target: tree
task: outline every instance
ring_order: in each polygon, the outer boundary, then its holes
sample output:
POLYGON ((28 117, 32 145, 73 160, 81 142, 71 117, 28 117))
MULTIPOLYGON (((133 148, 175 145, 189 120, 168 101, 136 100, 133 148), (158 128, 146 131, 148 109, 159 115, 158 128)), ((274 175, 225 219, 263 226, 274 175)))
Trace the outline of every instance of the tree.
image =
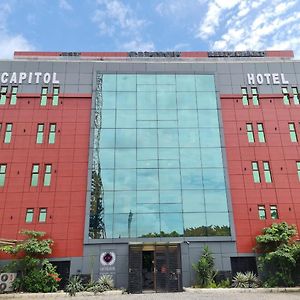
POLYGON ((2 251, 13 256, 14 260, 5 267, 5 271, 14 272, 19 272, 18 276, 13 285, 15 290, 27 292, 53 292, 57 290, 60 279, 55 267, 44 257, 52 253, 51 247, 54 242, 50 239, 44 239, 45 232, 24 230, 20 233, 26 237, 23 241, 19 242, 14 245, 8 245, 0 247, 0 251, 2 251))
POLYGON ((209 246, 204 246, 202 254, 198 262, 197 263, 192 265, 193 269, 196 271, 197 275, 197 284, 201 287, 203 288, 208 287, 214 282, 214 279, 217 273, 214 266, 214 259, 211 252, 208 247, 209 246))
POLYGON ((263 229, 263 234, 256 237, 257 246, 256 249, 260 254, 258 258, 258 267, 261 273, 262 280, 264 281, 267 286, 295 286, 295 273, 296 265, 300 257, 300 245, 296 243, 294 238, 297 234, 297 231, 294 225, 289 225, 285 222, 273 224, 269 227, 263 229))

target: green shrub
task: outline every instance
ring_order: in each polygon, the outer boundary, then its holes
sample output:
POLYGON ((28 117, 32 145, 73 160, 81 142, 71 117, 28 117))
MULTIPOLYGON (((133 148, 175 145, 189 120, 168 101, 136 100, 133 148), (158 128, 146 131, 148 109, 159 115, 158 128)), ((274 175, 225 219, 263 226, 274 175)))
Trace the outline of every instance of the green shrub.
POLYGON ((112 290, 114 287, 114 281, 112 276, 110 275, 102 275, 101 277, 88 288, 87 287, 87 291, 93 292, 94 294, 101 293, 105 291, 112 290))
POLYGON ((232 281, 233 283, 233 287, 238 288, 255 288, 259 287, 259 280, 257 275, 252 272, 248 272, 244 273, 240 272, 237 272, 232 281))
POLYGON ((72 276, 69 280, 65 288, 65 291, 71 296, 75 296, 77 292, 80 292, 84 290, 84 285, 83 287, 82 281, 79 276, 72 276))

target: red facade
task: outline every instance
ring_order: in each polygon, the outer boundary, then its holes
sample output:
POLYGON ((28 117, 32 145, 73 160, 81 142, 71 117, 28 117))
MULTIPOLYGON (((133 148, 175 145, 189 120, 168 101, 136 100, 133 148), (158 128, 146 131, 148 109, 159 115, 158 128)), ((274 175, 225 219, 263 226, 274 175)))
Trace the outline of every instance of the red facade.
POLYGON ((27 229, 44 231, 55 241, 52 257, 61 257, 82 256, 87 183, 91 98, 90 94, 66 95, 59 94, 59 106, 51 106, 52 95, 48 93, 48 101, 46 106, 40 106, 40 94, 26 94, 18 93, 17 105, 9 105, 9 93, 5 105, 0 105, 0 122, 2 126, 0 134, 0 164, 7 164, 4 187, 0 187, 0 237, 6 239, 23 239, 18 232, 22 229, 27 229), (51 164, 52 168, 50 186, 43 186, 43 178, 45 170, 45 164, 51 164), (31 186, 32 164, 39 164, 38 186, 31 186), (4 143, 5 126, 7 122, 13 124, 11 143, 4 143), (55 144, 48 144, 48 138, 51 123, 56 125, 55 144), (36 143, 38 124, 44 124, 44 138, 41 144, 36 143), (46 222, 39 222, 39 208, 47 208, 46 222), (27 208, 35 209, 32 222, 25 222, 27 208))
POLYGON ((249 106, 243 105, 241 95, 221 95, 221 102, 228 170, 237 243, 237 249, 239 253, 251 253, 255 244, 255 236, 261 233, 261 229, 275 222, 285 221, 291 224, 295 224, 300 230, 300 182, 298 178, 296 163, 300 156, 300 150, 299 143, 291 141, 288 123, 294 122, 296 131, 299 131, 300 109, 299 105, 294 105, 291 97, 291 104, 286 106, 283 102, 283 95, 260 95, 260 103, 257 107, 253 105, 251 95, 249 99, 249 106), (254 183, 252 168, 252 162, 258 162, 261 179, 261 183, 254 183), (269 162, 272 179, 272 183, 266 183, 264 176, 263 162, 269 162), (253 124, 255 142, 251 143, 248 140, 246 126, 247 122, 253 124), (266 142, 262 143, 258 141, 257 123, 263 124, 266 142), (270 213, 270 205, 277 205, 279 219, 272 219, 270 213), (258 205, 266 206, 266 219, 260 219, 258 213, 258 205))

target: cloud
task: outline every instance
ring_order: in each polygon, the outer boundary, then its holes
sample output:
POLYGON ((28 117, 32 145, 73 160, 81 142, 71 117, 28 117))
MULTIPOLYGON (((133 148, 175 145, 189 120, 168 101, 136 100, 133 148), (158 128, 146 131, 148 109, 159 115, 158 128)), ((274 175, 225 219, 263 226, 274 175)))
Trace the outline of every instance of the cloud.
POLYGON ((264 0, 242 0, 224 1, 224 5, 220 0, 215 0, 209 3, 207 13, 204 18, 203 23, 197 28, 196 37, 208 42, 212 50, 255 50, 278 49, 278 50, 291 49, 295 51, 297 57, 300 53, 300 27, 299 23, 300 19, 300 8, 297 0, 287 0, 283 2, 280 0, 274 0, 271 2, 264 0))
POLYGON ((12 12, 12 8, 8 3, 0 5, 0 41, 1 39, 0 47, 0 58, 3 59, 11 59, 13 56, 14 51, 29 51, 34 50, 34 46, 21 34, 14 34, 10 33, 7 27, 7 19, 12 12))
POLYGON ((154 51, 155 47, 153 43, 154 42, 144 42, 140 40, 133 40, 128 42, 127 42, 123 44, 121 48, 126 51, 154 51))
POLYGON ((97 9, 93 12, 92 20, 98 27, 100 35, 107 36, 111 38, 119 47, 119 50, 134 51, 132 50, 147 51, 153 51, 155 47, 152 41, 143 41, 143 31, 148 23, 147 20, 138 17, 135 12, 130 6, 125 4, 120 0, 97 0, 97 9))
POLYGON ((73 9, 73 8, 67 0, 59 0, 59 8, 64 9, 62 10, 72 11, 73 9))
POLYGON ((124 4, 118 0, 99 0, 97 1, 101 8, 96 9, 92 18, 92 21, 97 24, 101 34, 106 35, 111 35, 116 33, 120 33, 127 34, 133 33, 137 32, 140 28, 144 26, 146 22, 144 19, 140 19, 135 15, 133 10, 129 6, 124 4))

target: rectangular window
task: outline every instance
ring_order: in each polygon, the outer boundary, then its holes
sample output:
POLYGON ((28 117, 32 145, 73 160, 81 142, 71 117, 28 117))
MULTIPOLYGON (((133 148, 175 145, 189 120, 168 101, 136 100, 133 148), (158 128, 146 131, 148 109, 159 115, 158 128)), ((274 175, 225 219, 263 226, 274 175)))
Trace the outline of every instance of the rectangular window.
POLYGON ((32 168, 31 181, 31 186, 36 186, 38 185, 39 169, 39 164, 33 164, 32 168))
POLYGON ((47 103, 47 97, 48 89, 47 87, 43 87, 42 89, 41 96, 41 100, 40 104, 41 106, 45 106, 47 103))
POLYGON ((264 143, 265 143, 265 141, 264 128, 262 123, 257 123, 258 136, 259 142, 264 143))
POLYGON ((260 177, 259 171, 258 164, 257 162, 252 162, 252 168, 253 178, 255 183, 259 183, 261 182, 260 177))
POLYGON ((52 104, 53 106, 57 106, 58 105, 59 97, 59 87, 53 87, 53 95, 52 104))
POLYGON ((254 105, 258 106, 259 104, 259 99, 258 92, 256 87, 251 87, 252 98, 253 104, 254 105))
POLYGON ((33 222, 34 210, 33 208, 27 208, 26 210, 26 214, 25 221, 26 223, 30 223, 33 222))
POLYGON ((270 205, 270 214, 272 219, 277 219, 279 218, 278 214, 277 205, 270 205))
POLYGON ((4 186, 5 182, 6 171, 7 165, 5 164, 0 164, 0 186, 4 186))
POLYGON ((242 92, 242 101, 243 105, 247 106, 248 105, 249 105, 248 95, 247 88, 243 87, 245 88, 241 88, 242 92))
POLYGON ((13 125, 12 123, 7 123, 6 126, 4 139, 4 143, 8 144, 9 143, 11 142, 12 133, 12 129, 13 125))
POLYGON ((49 133, 48 143, 50 144, 54 144, 55 143, 56 129, 56 124, 52 123, 54 124, 50 124, 49 133))
POLYGON ((286 105, 290 105, 290 102, 289 95, 287 87, 282 87, 283 101, 284 104, 286 105))
POLYGON ((51 182, 51 177, 52 165, 50 164, 46 164, 45 166, 44 181, 44 186, 50 186, 51 182))
POLYGON ((10 106, 11 105, 16 105, 17 99, 17 93, 18 87, 14 86, 13 85, 11 92, 10 106))
POLYGON ((6 86, 2 86, 0 92, 0 105, 4 105, 6 102, 7 92, 7 88, 6 86))
POLYGON ((296 124, 292 123, 287 124, 289 125, 289 129, 291 142, 296 142, 298 141, 297 137, 296 128, 295 130, 295 125, 296 124))
POLYGON ((40 208, 39 211, 39 222, 41 223, 46 222, 47 212, 47 208, 40 208))
POLYGON ((269 162, 263 162, 264 172, 265 179, 266 183, 271 183, 272 181, 271 173, 270 168, 269 162))
POLYGON ((295 105, 299 105, 299 97, 298 88, 296 87, 292 87, 293 97, 294 103, 295 105))
POLYGON ((255 141, 254 139, 253 128, 252 123, 247 123, 246 125, 247 133, 248 141, 249 143, 253 143, 255 141))
POLYGON ((263 220, 266 219, 266 213, 265 206, 263 205, 259 205, 258 207, 258 211, 259 219, 263 220))
POLYGON ((37 144, 41 144, 43 143, 44 129, 44 124, 38 124, 37 129, 37 133, 36 142, 37 144))
POLYGON ((298 179, 300 182, 300 161, 296 162, 297 169, 298 179))

